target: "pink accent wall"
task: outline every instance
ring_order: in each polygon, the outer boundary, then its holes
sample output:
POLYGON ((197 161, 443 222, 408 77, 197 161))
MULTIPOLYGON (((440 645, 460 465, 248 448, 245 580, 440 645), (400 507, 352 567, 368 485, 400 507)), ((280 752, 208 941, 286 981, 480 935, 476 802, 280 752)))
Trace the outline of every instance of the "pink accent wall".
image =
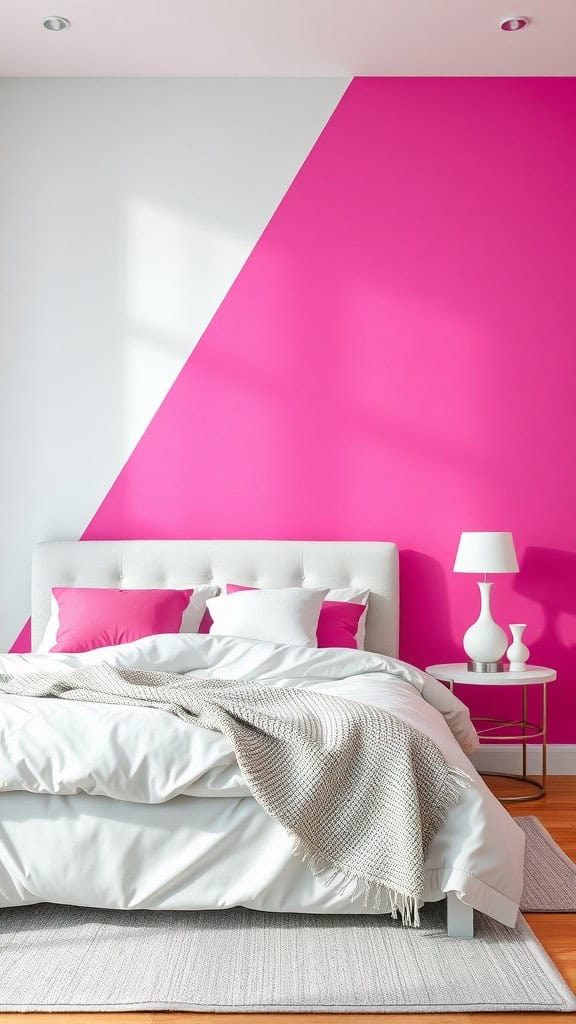
POLYGON ((401 656, 420 665, 461 657, 460 636, 477 614, 478 593, 473 578, 450 573, 460 530, 513 530, 521 563, 521 575, 496 580, 493 609, 500 622, 525 621, 533 662, 557 666, 561 678, 550 696, 551 740, 576 742, 576 288, 573 281, 576 228, 576 79, 355 79, 162 406, 84 534, 85 539, 202 537, 395 539, 401 547, 401 656))

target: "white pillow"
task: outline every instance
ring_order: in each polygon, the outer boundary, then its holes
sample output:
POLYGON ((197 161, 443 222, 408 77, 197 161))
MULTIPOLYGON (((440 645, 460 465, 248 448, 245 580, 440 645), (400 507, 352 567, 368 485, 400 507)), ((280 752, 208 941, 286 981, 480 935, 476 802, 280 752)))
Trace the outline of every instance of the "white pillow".
MULTIPOLYGON (((180 632, 185 633, 197 633, 207 605, 207 600, 218 593, 218 587, 214 585, 198 585, 191 584, 179 586, 175 589, 194 589, 189 603, 183 614, 180 632)), ((37 649, 38 654, 47 654, 57 642, 57 634, 59 626, 59 605, 52 594, 50 618, 41 641, 37 649)), ((125 588, 129 589, 139 589, 137 588, 125 588)))
POLYGON ((209 634, 238 637, 297 646, 317 647, 316 633, 321 606, 328 592, 326 589, 307 590, 295 587, 279 589, 247 590, 208 600, 207 607, 214 621, 209 634))
MULTIPOLYGON (((365 650, 365 641, 366 619, 370 594, 369 589, 351 588, 338 588, 328 590, 326 597, 327 601, 362 604, 365 610, 360 617, 356 630, 355 638, 357 650, 365 650)), ((239 585, 235 580, 233 586, 239 585)), ((273 588, 276 589, 287 589, 285 588, 273 588)), ((253 589, 249 584, 249 589, 253 589)))

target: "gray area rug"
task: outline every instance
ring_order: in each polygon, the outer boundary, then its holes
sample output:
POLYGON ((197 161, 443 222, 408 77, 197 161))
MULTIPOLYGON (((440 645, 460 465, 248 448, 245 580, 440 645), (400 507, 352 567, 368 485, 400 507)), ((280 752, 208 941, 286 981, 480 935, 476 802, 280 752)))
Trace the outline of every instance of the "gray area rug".
POLYGON ((537 818, 532 815, 514 818, 526 835, 525 881, 520 910, 525 913, 576 913, 576 865, 558 845, 537 818))
POLYGON ((46 904, 0 911, 0 1011, 99 1011, 160 1010, 244 1012, 300 1012, 575 1011, 576 1000, 522 917, 513 931, 477 914, 477 935, 471 940, 448 939, 445 929, 445 903, 427 905, 423 912, 421 929, 408 929, 388 917, 269 914, 241 909, 199 912, 105 911, 46 904))

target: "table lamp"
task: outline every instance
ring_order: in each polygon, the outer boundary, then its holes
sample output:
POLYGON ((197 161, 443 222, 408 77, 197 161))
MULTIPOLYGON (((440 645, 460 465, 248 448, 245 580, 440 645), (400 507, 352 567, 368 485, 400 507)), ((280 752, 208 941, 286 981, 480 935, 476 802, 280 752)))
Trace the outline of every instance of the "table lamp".
POLYGON ((493 583, 487 581, 487 574, 500 573, 517 573, 519 569, 512 534, 508 532, 462 532, 454 566, 453 572, 484 574, 484 581, 478 582, 481 598, 480 615, 474 624, 468 628, 463 639, 464 650, 468 656, 468 670, 479 672, 495 672, 504 670, 504 663, 502 659, 507 647, 507 634, 493 619, 490 605, 491 591, 493 583))

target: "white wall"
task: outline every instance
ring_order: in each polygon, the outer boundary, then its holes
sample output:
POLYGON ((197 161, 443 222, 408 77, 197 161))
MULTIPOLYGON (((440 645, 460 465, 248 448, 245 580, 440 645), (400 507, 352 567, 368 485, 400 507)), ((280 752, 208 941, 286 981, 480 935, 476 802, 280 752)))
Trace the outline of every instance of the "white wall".
POLYGON ((215 311, 347 86, 345 80, 105 79, 0 79, 0 475, 0 650, 10 646, 28 615, 30 545, 41 539, 76 538, 83 531, 215 311))

